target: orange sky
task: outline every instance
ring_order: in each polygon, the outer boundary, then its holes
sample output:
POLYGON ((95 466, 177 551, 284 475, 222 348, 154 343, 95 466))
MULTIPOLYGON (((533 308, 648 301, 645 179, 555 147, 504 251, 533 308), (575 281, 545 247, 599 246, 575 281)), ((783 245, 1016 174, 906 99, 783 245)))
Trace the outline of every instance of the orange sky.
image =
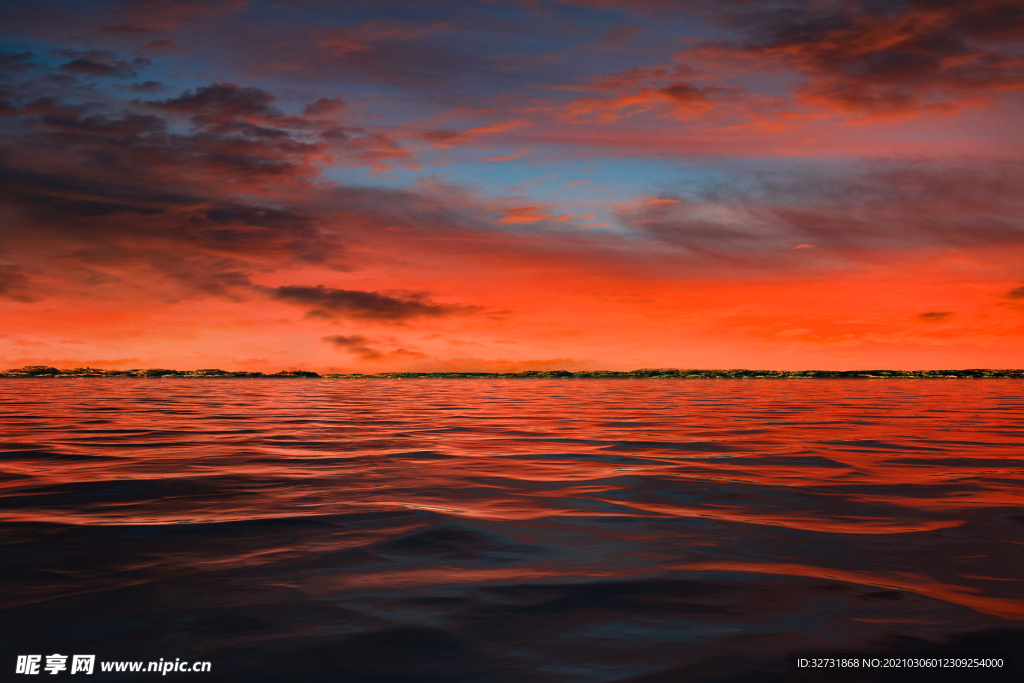
POLYGON ((6 33, 0 53, 0 367, 27 365, 344 371, 692 368, 818 369, 1024 367, 1022 110, 1024 11, 1008 0, 950 4, 913 0, 888 6, 792 2, 788 12, 759 12, 757 3, 583 1, 396 3, 345 9, 315 3, 114 1, 79 4, 47 0, 31 9, 15 2, 0 19, 6 33))

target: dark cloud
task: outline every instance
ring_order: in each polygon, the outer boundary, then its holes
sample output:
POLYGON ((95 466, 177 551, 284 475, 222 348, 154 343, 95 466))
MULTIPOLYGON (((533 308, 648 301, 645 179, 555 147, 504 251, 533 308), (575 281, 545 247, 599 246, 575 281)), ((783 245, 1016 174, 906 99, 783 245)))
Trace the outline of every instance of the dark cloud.
MULTIPOLYGON (((112 118, 102 115, 80 117, 76 113, 68 116, 55 107, 53 113, 46 113, 33 123, 38 127, 48 131, 43 135, 49 135, 50 139, 60 139, 68 141, 86 142, 90 140, 97 142, 103 141, 109 143, 117 140, 132 139, 138 140, 156 133, 162 133, 166 128, 165 122, 156 116, 127 113, 121 118, 112 118)), ((34 104, 48 106, 50 102, 38 101, 34 104)), ((31 105, 25 112, 32 112, 31 105)))
POLYGON ((947 311, 928 311, 930 312, 925 312, 918 315, 918 319, 927 322, 936 322, 946 320, 953 316, 955 312, 947 311))
POLYGON ((367 344, 372 341, 360 335, 345 336, 341 335, 323 337, 321 341, 328 343, 339 349, 358 356, 362 360, 372 361, 383 360, 420 360, 428 357, 425 354, 403 348, 399 348, 386 352, 373 348, 367 344))
POLYGON ((432 304, 424 293, 396 292, 391 294, 330 288, 319 285, 314 287, 306 286, 285 286, 260 289, 274 299, 311 308, 310 313, 317 317, 332 317, 337 314, 347 317, 394 322, 420 317, 437 317, 456 314, 474 313, 482 309, 474 306, 432 304))
POLYGON ((658 90, 659 92, 675 100, 686 103, 706 101, 708 99, 707 95, 703 89, 696 87, 689 83, 683 82, 679 82, 658 90))
POLYGON ((366 345, 369 340, 363 336, 355 335, 349 336, 335 335, 321 338, 323 341, 343 350, 353 354, 365 360, 372 360, 381 358, 383 353, 366 345))
POLYGON ((287 140, 295 140, 296 131, 319 131, 318 138, 333 149, 342 148, 359 164, 371 165, 390 158, 404 158, 410 156, 400 145, 387 136, 339 126, 335 123, 310 117, 341 113, 345 108, 344 100, 323 98, 304 107, 305 116, 286 116, 272 105, 277 99, 272 93, 253 87, 242 87, 229 83, 216 83, 190 91, 186 91, 178 97, 161 101, 139 102, 144 106, 165 112, 189 116, 193 124, 207 131, 221 135, 241 135, 249 138, 287 140))
POLYGON ((15 116, 7 119, 7 134, 0 142, 0 201, 8 212, 0 230, 4 243, 32 255, 88 265, 96 260, 98 252, 117 255, 113 268, 142 268, 154 271, 196 291, 226 296, 246 285, 248 275, 268 269, 266 263, 323 263, 336 268, 346 252, 339 238, 325 231, 314 214, 278 200, 257 198, 270 185, 299 183, 299 197, 319 171, 306 158, 321 147, 297 141, 289 136, 261 135, 259 130, 229 136, 206 131, 187 134, 169 132, 166 120, 151 114, 123 113, 120 117, 89 115, 80 107, 68 107, 45 97, 15 107, 15 116))
POLYGON ((320 138, 329 142, 347 142, 351 137, 349 131, 342 127, 334 127, 322 131, 320 134, 320 138))
POLYGON ((108 50, 98 50, 78 51, 67 49, 58 49, 49 51, 50 55, 73 59, 62 65, 59 69, 70 73, 100 77, 133 78, 137 76, 137 70, 145 68, 151 64, 150 60, 143 58, 135 58, 130 62, 118 59, 115 52, 108 50))
POLYGON ((198 88, 194 91, 186 90, 179 97, 157 102, 147 102, 147 106, 173 111, 208 116, 216 120, 227 118, 233 119, 249 116, 261 116, 272 115, 277 112, 269 106, 277 98, 267 91, 253 87, 240 87, 230 83, 216 83, 211 85, 198 88))
POLYGON ((950 2, 943 0, 912 0, 902 3, 790 3, 789 7, 768 10, 755 6, 744 13, 730 14, 736 23, 747 26, 751 37, 744 49, 752 54, 785 59, 809 77, 798 91, 804 98, 845 108, 883 114, 929 109, 949 110, 974 97, 1024 84, 1024 69, 1019 48, 1024 32, 1024 6, 1017 0, 988 0, 976 2, 950 2))
POLYGON ((1024 299, 1024 286, 1015 288, 1006 294, 1007 297, 1013 299, 1024 299))
POLYGON ((229 83, 216 83, 190 91, 186 91, 176 98, 160 101, 145 102, 145 106, 164 111, 190 115, 194 123, 222 132, 229 130, 239 121, 269 119, 279 117, 280 113, 270 105, 277 98, 267 91, 253 87, 242 87, 229 83))
POLYGON ((56 221, 56 225, 74 230, 74 220, 116 214, 152 215, 162 213, 170 207, 200 201, 196 198, 129 185, 100 182, 71 174, 51 173, 0 165, 0 195, 5 206, 18 209, 43 221, 56 221))
POLYGON ((139 35, 152 33, 153 29, 140 26, 129 25, 125 25, 116 25, 99 28, 97 32, 101 34, 124 35, 139 35))
POLYGON ((33 53, 27 51, 21 52, 12 52, 0 51, 0 71, 3 71, 16 73, 31 70, 35 66, 29 61, 34 57, 33 53))
POLYGON ((36 297, 32 296, 29 292, 29 282, 27 276, 23 273, 19 267, 12 265, 0 265, 0 297, 22 302, 28 302, 35 301, 36 297))
POLYGON ((6 117, 31 116, 76 116, 87 110, 87 106, 72 106, 60 105, 52 98, 39 98, 16 106, 9 100, 4 100, 1 116, 6 117))
POLYGON ((202 131, 192 134, 168 133, 167 123, 158 116, 126 113, 118 119, 103 115, 81 116, 63 111, 26 121, 35 142, 74 155, 65 160, 65 165, 79 161, 92 167, 91 176, 98 171, 117 174, 126 182, 141 182, 148 178, 165 186, 185 181, 191 184, 203 177, 212 182, 281 181, 320 172, 308 163, 308 156, 327 148, 297 140, 286 133, 244 123, 225 133, 202 131))
MULTIPOLYGON (((321 184, 321 161, 354 167, 408 154, 385 136, 339 127, 337 123, 283 115, 274 108, 275 97, 265 90, 217 82, 156 103, 136 101, 117 112, 115 100, 89 105, 38 95, 51 85, 31 80, 0 108, 0 202, 5 212, 0 225, 0 242, 26 264, 61 264, 64 274, 86 287, 144 281, 165 299, 210 295, 239 299, 253 296, 252 278, 277 268, 313 265, 340 271, 350 270, 345 243, 384 228, 410 230, 452 229, 472 223, 458 207, 447 207, 443 189, 431 193, 321 184), (178 116, 188 117, 196 127, 183 133, 178 116), (315 141, 319 132, 328 132, 330 142, 315 141)), ((330 291, 309 305, 325 315, 345 314, 385 320, 468 311, 465 307, 435 305, 421 296, 330 291)), ((23 296, 21 271, 6 271, 6 296, 23 296)), ((308 110, 322 114, 342 111, 340 99, 314 101, 308 110)), ((302 299, 302 291, 282 290, 281 296, 302 299)), ((159 84, 148 81, 136 89, 155 89, 159 84)))
POLYGON ((247 300, 252 284, 250 278, 252 267, 249 263, 236 259, 228 259, 195 255, 186 258, 157 254, 153 254, 149 261, 160 273, 173 279, 177 282, 188 282, 192 288, 198 292, 239 302, 247 300))
POLYGON ((250 0, 95 0, 88 2, 69 2, 65 0, 5 0, 0 6, 0 22, 10 33, 38 39, 60 40, 72 36, 79 37, 90 34, 103 38, 116 40, 166 32, 185 25, 194 28, 207 26, 211 20, 229 12, 235 12, 253 4, 250 0))
POLYGON ((145 93, 158 92, 166 89, 161 82, 153 81, 146 81, 142 83, 137 83, 125 86, 125 89, 132 92, 141 92, 145 93))
POLYGON ((63 104, 51 97, 41 97, 25 103, 14 115, 24 116, 57 117, 76 117, 90 110, 90 105, 73 105, 63 104))
POLYGON ((83 240, 111 245, 142 240, 156 240, 191 252, 231 255, 237 258, 277 257, 299 262, 316 263, 339 258, 345 251, 336 238, 322 232, 313 216, 298 209, 245 204, 202 195, 177 193, 162 189, 158 183, 151 185, 109 182, 67 174, 34 172, 0 167, 0 178, 4 185, 0 198, 6 206, 18 209, 26 221, 34 227, 35 235, 18 235, 7 231, 7 239, 13 242, 34 241, 38 238, 56 240, 55 247, 62 242, 83 240))

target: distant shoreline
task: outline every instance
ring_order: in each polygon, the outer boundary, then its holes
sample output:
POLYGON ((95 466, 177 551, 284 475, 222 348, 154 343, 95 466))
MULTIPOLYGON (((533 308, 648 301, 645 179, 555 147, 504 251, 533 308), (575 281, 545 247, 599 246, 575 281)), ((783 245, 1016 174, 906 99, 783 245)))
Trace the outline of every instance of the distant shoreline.
POLYGON ((1024 369, 904 370, 858 370, 848 371, 814 370, 786 371, 734 369, 641 369, 630 371, 571 371, 561 370, 527 371, 504 373, 470 372, 388 372, 372 374, 322 374, 310 371, 286 371, 270 374, 258 372, 205 369, 187 371, 159 369, 106 370, 95 368, 58 369, 48 366, 27 366, 0 373, 0 378, 31 378, 36 377, 69 378, 102 377, 113 378, 213 379, 222 378, 284 378, 347 379, 627 379, 833 379, 840 378, 865 379, 1024 379, 1024 369))

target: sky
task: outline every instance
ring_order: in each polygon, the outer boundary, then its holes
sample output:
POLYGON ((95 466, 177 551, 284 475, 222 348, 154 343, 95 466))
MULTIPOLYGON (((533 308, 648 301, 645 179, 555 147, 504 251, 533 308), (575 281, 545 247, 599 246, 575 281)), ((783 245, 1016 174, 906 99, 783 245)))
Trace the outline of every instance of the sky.
POLYGON ((9 0, 0 5, 0 369, 27 365, 325 372, 584 370, 654 368, 856 369, 1024 368, 1024 3, 1008 0, 9 0))

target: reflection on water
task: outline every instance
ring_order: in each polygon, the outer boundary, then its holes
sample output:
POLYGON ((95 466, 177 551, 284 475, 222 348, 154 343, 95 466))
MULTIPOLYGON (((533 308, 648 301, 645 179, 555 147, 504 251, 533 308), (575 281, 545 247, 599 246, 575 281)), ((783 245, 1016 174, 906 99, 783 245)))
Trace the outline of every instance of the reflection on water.
POLYGON ((271 681, 568 683, 787 680, 784 655, 794 651, 914 651, 973 638, 1003 652, 1024 642, 1024 512, 1022 505, 1024 383, 1007 380, 772 381, 488 380, 364 381, 292 380, 24 380, 1 380, 0 495, 7 590, 2 593, 5 668, 16 653, 93 652, 101 658, 211 660, 218 681, 271 681))

